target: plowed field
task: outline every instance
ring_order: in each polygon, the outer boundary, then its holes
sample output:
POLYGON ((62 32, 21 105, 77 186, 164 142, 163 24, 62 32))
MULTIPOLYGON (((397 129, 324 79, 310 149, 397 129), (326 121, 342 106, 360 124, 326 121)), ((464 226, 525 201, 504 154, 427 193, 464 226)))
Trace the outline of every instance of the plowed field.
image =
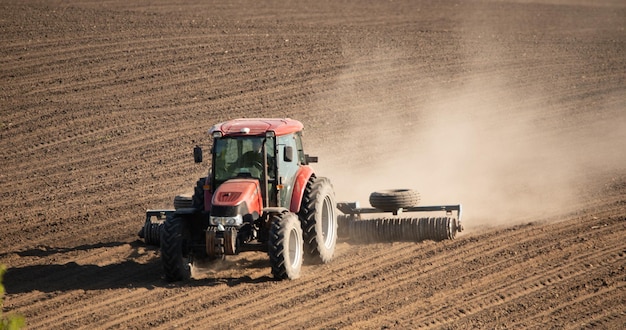
POLYGON ((625 329, 626 323, 626 5, 620 0, 456 1, 189 1, 26 1, 0 1, 0 263, 7 266, 3 312, 24 314, 29 329, 248 328, 252 329, 575 328, 625 329), (339 200, 366 202, 371 190, 412 187, 422 193, 422 204, 463 203, 465 231, 454 240, 357 244, 348 239, 340 241, 334 261, 324 265, 305 264, 302 277, 294 281, 273 281, 266 255, 251 252, 196 270, 193 281, 171 284, 163 280, 158 248, 143 244, 136 236, 148 208, 171 208, 174 195, 191 191, 197 178, 207 174, 208 164, 194 165, 190 151, 197 144, 208 146, 207 129, 214 123, 237 117, 291 117, 304 122, 307 153, 321 157, 316 171, 332 180, 339 200))

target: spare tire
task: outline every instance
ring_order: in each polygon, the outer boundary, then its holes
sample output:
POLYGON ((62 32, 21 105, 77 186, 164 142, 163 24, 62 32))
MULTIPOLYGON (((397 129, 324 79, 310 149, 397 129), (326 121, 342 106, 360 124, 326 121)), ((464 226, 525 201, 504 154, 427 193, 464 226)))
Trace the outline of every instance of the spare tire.
POLYGON ((188 195, 176 195, 174 198, 174 203, 173 201, 174 207, 175 209, 188 208, 194 207, 193 206, 192 196, 188 195))
POLYGON ((405 208, 417 206, 420 200, 419 192, 409 189, 396 189, 392 190, 384 190, 371 193, 369 199, 370 205, 375 208, 387 212, 392 212, 402 208, 405 208))

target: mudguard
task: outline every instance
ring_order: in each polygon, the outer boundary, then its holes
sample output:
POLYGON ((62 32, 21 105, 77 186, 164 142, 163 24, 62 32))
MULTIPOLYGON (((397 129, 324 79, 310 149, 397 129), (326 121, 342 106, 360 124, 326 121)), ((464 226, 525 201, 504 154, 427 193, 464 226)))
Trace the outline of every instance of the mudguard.
POLYGON ((296 178, 294 181, 294 187, 292 191, 292 194, 290 206, 290 211, 296 213, 300 210, 302 199, 304 195, 307 184, 309 180, 314 174, 313 168, 307 165, 302 165, 297 173, 296 178))

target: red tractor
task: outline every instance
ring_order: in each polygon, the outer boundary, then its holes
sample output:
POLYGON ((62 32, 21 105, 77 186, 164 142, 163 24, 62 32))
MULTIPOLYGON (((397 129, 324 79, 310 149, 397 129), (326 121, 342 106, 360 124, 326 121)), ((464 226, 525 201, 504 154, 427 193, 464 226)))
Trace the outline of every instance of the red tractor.
MULTIPOLYGON (((303 123, 290 119, 237 119, 215 125, 208 131, 213 140, 211 152, 211 166, 208 176, 199 180, 188 206, 171 210, 149 210, 147 217, 155 216, 165 218, 164 222, 156 224, 147 223, 140 233, 147 240, 160 241, 161 257, 166 279, 171 282, 190 278, 193 260, 214 260, 245 251, 268 251, 272 275, 277 279, 294 279, 299 277, 304 255, 325 263, 333 258, 337 237, 337 221, 335 197, 332 185, 327 178, 317 176, 309 164, 317 161, 317 157, 311 157, 304 152, 302 140, 303 123)), ((202 163, 202 149, 197 146, 194 150, 195 163, 202 163)))
MULTIPOLYGON (((194 260, 213 260, 251 250, 268 252, 273 276, 278 279, 293 279, 298 278, 304 256, 326 263, 333 259, 338 233, 356 243, 455 239, 456 233, 463 230, 461 223, 461 205, 417 206, 420 194, 410 189, 399 189, 374 192, 370 195, 370 207, 360 207, 358 202, 335 203, 333 188, 328 179, 316 176, 309 164, 318 160, 304 153, 302 138, 303 125, 298 121, 290 119, 237 119, 215 125, 208 131, 213 140, 211 152, 212 161, 208 176, 198 180, 192 197, 176 196, 174 200, 174 210, 147 210, 145 224, 138 234, 149 244, 160 244, 162 260, 166 278, 169 282, 189 279, 194 260), (428 213, 445 211, 446 217, 399 218, 404 213, 428 213), (380 213, 392 213, 392 217, 375 217, 380 213), (337 208, 342 214, 337 216, 337 208)), ((193 156, 197 163, 202 162, 202 149, 196 145, 193 156)))

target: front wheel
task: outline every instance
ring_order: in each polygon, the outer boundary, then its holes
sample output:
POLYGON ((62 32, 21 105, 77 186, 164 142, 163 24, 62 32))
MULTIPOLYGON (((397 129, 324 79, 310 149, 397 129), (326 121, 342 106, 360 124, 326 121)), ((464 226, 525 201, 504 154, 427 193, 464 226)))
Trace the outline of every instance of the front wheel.
POLYGON ((185 280, 191 279, 191 260, 185 248, 183 219, 177 216, 174 216, 167 219, 162 226, 161 233, 161 258, 166 280, 170 282, 185 280))
POLYGON ((268 243, 268 253, 274 278, 279 280, 286 279, 297 279, 300 275, 301 268, 303 260, 303 242, 302 231, 298 217, 294 213, 288 212, 284 212, 273 216, 268 243))

